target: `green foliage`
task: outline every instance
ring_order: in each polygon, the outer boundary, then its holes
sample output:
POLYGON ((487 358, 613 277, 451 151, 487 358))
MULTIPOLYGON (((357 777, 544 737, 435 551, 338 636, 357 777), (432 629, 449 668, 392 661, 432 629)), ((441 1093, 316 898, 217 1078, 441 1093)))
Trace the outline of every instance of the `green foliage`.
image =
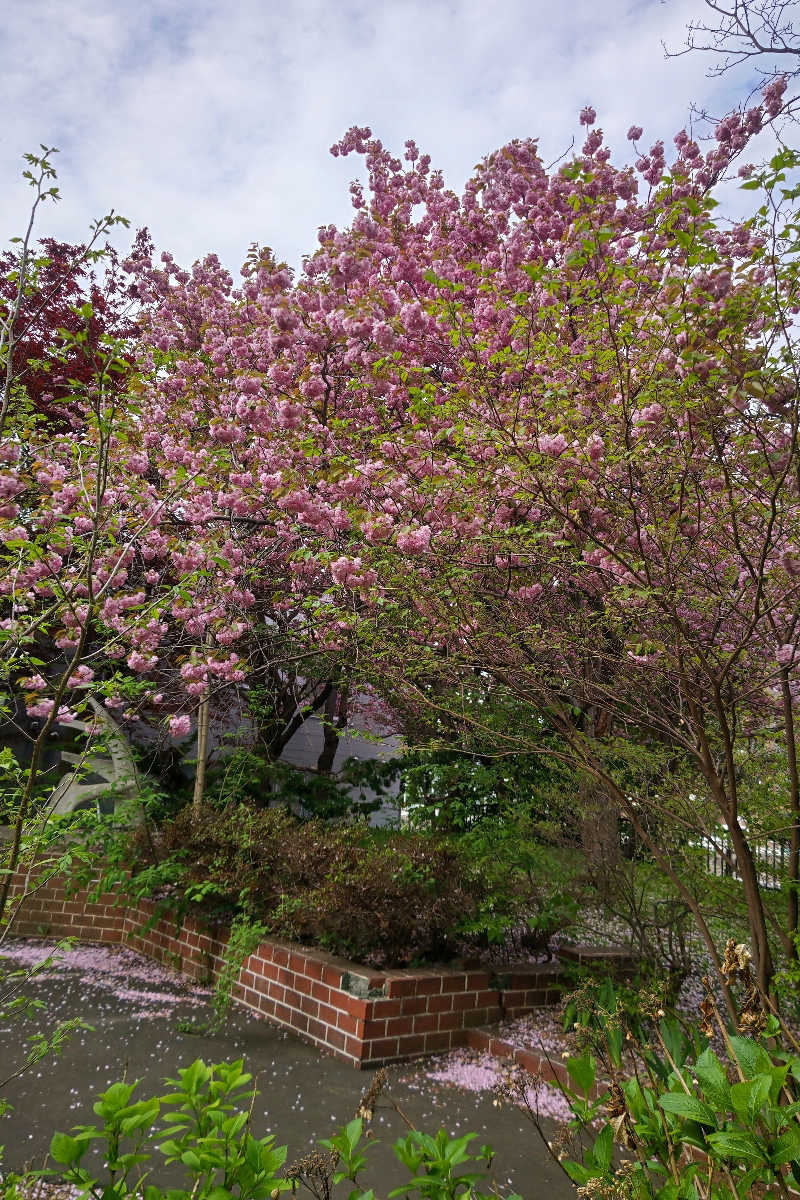
POLYGON ((334 776, 303 770, 285 762, 275 761, 245 748, 237 748, 208 773, 205 794, 208 803, 219 806, 245 804, 264 807, 278 801, 298 815, 330 820, 351 816, 366 817, 380 806, 398 769, 398 764, 348 758, 334 776))
POLYGON ((250 1110, 240 1107, 246 1099, 252 1101, 251 1076, 243 1070, 243 1060, 209 1066, 199 1059, 166 1083, 173 1089, 160 1096, 134 1101, 137 1083, 117 1082, 100 1095, 93 1108, 99 1123, 74 1127, 72 1134, 54 1133, 49 1154, 58 1167, 36 1173, 38 1178, 57 1179, 74 1187, 77 1197, 103 1196, 110 1200, 190 1200, 218 1200, 235 1195, 242 1200, 263 1200, 290 1187, 279 1174, 286 1155, 286 1147, 274 1147, 274 1137, 255 1138, 250 1130, 250 1110), (183 1167, 187 1186, 165 1190, 145 1182, 158 1162, 183 1167), (100 1147, 105 1176, 99 1177, 82 1162, 91 1147, 100 1147))
POLYGON ((540 755, 495 756, 452 749, 407 753, 399 762, 404 807, 408 812, 412 824, 452 832, 468 831, 488 820, 507 820, 510 812, 521 805, 530 820, 546 826, 556 823, 563 826, 566 806, 563 797, 575 792, 574 781, 569 773, 552 760, 540 755))
MULTIPOLYGON (((450 957, 463 919, 476 911, 481 883, 457 847, 444 838, 372 829, 361 824, 329 825, 318 820, 300 821, 281 808, 265 809, 230 805, 222 810, 205 808, 197 820, 188 809, 161 827, 154 840, 156 863, 148 862, 151 847, 143 833, 138 837, 138 849, 150 878, 161 883, 169 874, 174 886, 168 898, 185 910, 229 918, 243 913, 271 934, 315 943, 373 965, 403 965, 416 960, 450 957)), ((132 880, 138 893, 141 875, 137 870, 132 880)))
POLYGON ((644 996, 639 1007, 624 1004, 610 984, 579 995, 566 1012, 566 1021, 575 1021, 581 1053, 566 1060, 570 1084, 564 1088, 574 1114, 570 1126, 582 1149, 581 1157, 564 1159, 562 1165, 575 1184, 599 1195, 676 1200, 741 1200, 763 1194, 789 1196, 788 1188, 800 1182, 800 1047, 775 1016, 765 1016, 745 962, 742 970, 731 956, 741 950, 730 942, 726 959, 730 979, 738 969, 745 987, 738 1022, 751 1036, 734 1033, 723 1021, 710 994, 704 1003, 702 1026, 687 1025, 656 1007, 652 996, 644 996))
POLYGON ((566 929, 574 922, 579 910, 581 886, 573 856, 539 839, 541 824, 529 808, 520 805, 518 809, 506 809, 500 817, 481 819, 458 839, 459 849, 480 883, 480 898, 475 914, 462 923, 462 929, 471 935, 477 945, 506 945, 509 956, 548 952, 554 935, 566 929))
POLYGON ((212 998, 213 1017, 209 1022, 201 1023, 186 1021, 181 1022, 180 1027, 183 1032, 196 1033, 218 1032, 223 1027, 233 1001, 233 991, 242 968, 249 955, 253 953, 267 934, 264 925, 253 923, 246 915, 242 914, 236 917, 232 923, 223 956, 222 967, 216 978, 212 998))
POLYGON ((504 944, 509 959, 547 950, 552 935, 568 926, 577 913, 578 896, 573 869, 552 850, 532 840, 532 823, 522 817, 502 823, 486 821, 458 838, 423 831, 376 829, 362 824, 332 824, 316 819, 302 821, 282 809, 230 803, 223 808, 204 807, 199 817, 188 808, 154 830, 147 826, 134 831, 134 873, 125 881, 132 855, 130 832, 106 846, 107 869, 97 888, 132 897, 154 896, 160 913, 169 908, 229 920, 241 918, 265 934, 313 943, 373 966, 399 966, 426 961, 444 961, 504 944))
POLYGON ((457 1196, 469 1200, 490 1200, 484 1193, 476 1190, 476 1185, 486 1178, 482 1171, 473 1169, 483 1163, 491 1165, 493 1154, 491 1148, 484 1145, 474 1156, 469 1149, 469 1143, 478 1135, 471 1133, 452 1139, 442 1129, 434 1136, 414 1130, 394 1145, 395 1156, 410 1170, 412 1180, 389 1193, 390 1197, 408 1196, 415 1193, 425 1200, 456 1200, 457 1196), (456 1174, 456 1167, 472 1168, 456 1174))

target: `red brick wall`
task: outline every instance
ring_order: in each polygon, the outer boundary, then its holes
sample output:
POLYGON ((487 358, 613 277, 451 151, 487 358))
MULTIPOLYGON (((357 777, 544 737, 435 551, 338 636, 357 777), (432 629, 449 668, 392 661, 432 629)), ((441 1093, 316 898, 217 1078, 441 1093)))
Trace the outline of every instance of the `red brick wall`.
MULTIPOLYGON (((279 941, 264 941, 243 964, 233 995, 238 1002, 361 1068, 442 1051, 466 1042, 468 1029, 526 1013, 557 998, 559 992, 558 967, 546 964, 493 979, 487 971, 411 970, 375 971, 315 950, 279 941)), ((227 935, 187 919, 180 925, 163 915, 148 929, 143 928, 154 915, 154 906, 145 900, 134 907, 117 906, 114 895, 102 895, 90 901, 85 889, 67 897, 64 886, 52 880, 26 898, 11 927, 17 936, 75 937, 81 940, 121 943, 200 982, 212 983, 222 967, 227 935)), ((20 879, 13 890, 19 896, 23 887, 20 879)))

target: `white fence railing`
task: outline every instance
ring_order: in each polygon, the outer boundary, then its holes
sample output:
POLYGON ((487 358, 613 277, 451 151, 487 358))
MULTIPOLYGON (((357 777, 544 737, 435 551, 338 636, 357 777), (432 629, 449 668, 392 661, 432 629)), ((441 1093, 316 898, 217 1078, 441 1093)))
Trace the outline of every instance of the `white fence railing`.
MULTIPOLYGON (((759 885, 769 890, 780 890, 788 864, 789 848, 788 843, 774 839, 768 839, 759 843, 752 843, 753 854, 759 869, 759 885)), ((693 844, 706 853, 706 869, 711 875, 740 879, 736 857, 733 851, 729 835, 723 830, 718 835, 703 837, 693 844)))

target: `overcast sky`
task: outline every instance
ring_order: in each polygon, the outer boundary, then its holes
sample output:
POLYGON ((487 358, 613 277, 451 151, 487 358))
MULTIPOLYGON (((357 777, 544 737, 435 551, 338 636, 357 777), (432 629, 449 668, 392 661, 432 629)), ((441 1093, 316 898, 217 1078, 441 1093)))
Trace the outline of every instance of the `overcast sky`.
POLYGON ((539 137, 545 161, 557 157, 578 131, 577 110, 591 102, 612 145, 629 155, 624 133, 633 122, 645 126, 645 142, 670 137, 686 122, 690 100, 722 113, 742 92, 743 83, 706 80, 707 61, 695 55, 665 61, 661 40, 680 46, 688 19, 703 7, 699 0, 370 0, 29 0, 6 8, 3 20, 0 234, 4 243, 23 223, 28 194, 19 179, 22 153, 43 143, 58 147, 59 184, 65 199, 41 219, 40 231, 81 241, 91 218, 114 206, 185 264, 213 249, 236 272, 251 241, 270 245, 293 265, 315 247, 318 225, 349 220, 348 182, 356 172, 355 159, 332 159, 328 148, 351 124, 367 124, 387 145, 399 151, 412 136, 458 191, 480 157, 515 137, 539 137))

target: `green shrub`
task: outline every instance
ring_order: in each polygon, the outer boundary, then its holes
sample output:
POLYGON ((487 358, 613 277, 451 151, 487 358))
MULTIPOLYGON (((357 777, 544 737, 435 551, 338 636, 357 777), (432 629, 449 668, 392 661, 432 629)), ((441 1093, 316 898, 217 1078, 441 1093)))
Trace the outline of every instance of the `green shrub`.
POLYGON ((525 808, 505 813, 502 819, 483 820, 459 838, 459 850, 480 884, 480 899, 475 913, 463 921, 462 927, 478 949, 491 945, 502 948, 509 959, 534 954, 551 953, 553 937, 573 924, 578 913, 582 893, 577 869, 569 852, 540 841, 541 827, 533 814, 525 808))
POLYGON ((709 985, 697 1021, 688 1022, 662 1009, 657 994, 642 994, 638 1006, 617 995, 611 984, 585 987, 567 1007, 566 1020, 574 1026, 579 1052, 565 1061, 570 1083, 564 1088, 572 1110, 569 1134, 550 1146, 581 1195, 636 1200, 744 1200, 758 1197, 795 1195, 800 1181, 800 1044, 772 1010, 769 998, 760 993, 749 968, 749 952, 729 940, 721 970, 729 989, 741 988, 736 1020, 724 1016, 709 985))
POLYGON ((183 894, 200 900, 204 913, 228 917, 243 911, 262 924, 269 933, 316 944, 374 966, 399 966, 422 960, 433 960, 451 957, 462 922, 477 911, 482 884, 453 843, 425 835, 378 831, 361 825, 328 825, 319 820, 299 821, 281 808, 261 809, 242 805, 204 810, 199 821, 187 809, 160 829, 156 850, 176 865, 183 894))

